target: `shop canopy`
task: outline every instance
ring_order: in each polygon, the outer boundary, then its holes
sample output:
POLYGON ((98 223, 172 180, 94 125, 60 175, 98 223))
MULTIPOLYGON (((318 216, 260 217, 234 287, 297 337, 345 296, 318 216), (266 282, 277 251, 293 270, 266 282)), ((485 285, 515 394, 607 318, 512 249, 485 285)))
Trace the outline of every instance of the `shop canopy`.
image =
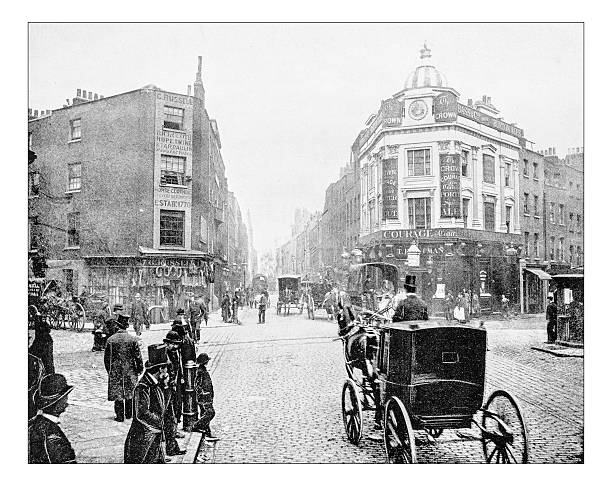
POLYGON ((540 269, 534 268, 525 268, 525 270, 535 275, 541 280, 550 280, 553 278, 548 273, 540 269))

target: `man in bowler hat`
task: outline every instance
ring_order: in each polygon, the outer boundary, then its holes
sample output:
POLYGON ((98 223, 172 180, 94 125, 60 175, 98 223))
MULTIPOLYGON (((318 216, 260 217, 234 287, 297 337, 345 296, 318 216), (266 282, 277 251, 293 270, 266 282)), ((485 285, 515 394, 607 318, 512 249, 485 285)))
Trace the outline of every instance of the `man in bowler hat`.
POLYGON ((178 433, 177 426, 182 414, 182 384, 184 380, 182 362, 180 350, 183 341, 177 332, 173 331, 169 331, 164 340, 168 360, 171 364, 169 368, 169 378, 168 389, 165 393, 166 401, 166 408, 164 416, 164 433, 166 440, 166 454, 170 456, 186 454, 186 450, 181 450, 176 439, 177 437, 184 437, 183 433, 178 433))
POLYGON ((404 287, 406 291, 406 297, 400 302, 395 311, 392 321, 396 322, 418 320, 428 320, 428 313, 426 304, 421 298, 416 295, 416 276, 412 275, 406 275, 404 287))
POLYGON ((137 338, 127 332, 129 316, 124 314, 117 314, 118 331, 108 339, 104 354, 104 364, 109 377, 108 384, 108 401, 115 401, 115 420, 119 422, 132 418, 132 405, 133 391, 138 381, 138 377, 143 370, 142 358, 137 338))
POLYGON ((38 413, 28 421, 28 457, 29 463, 52 463, 57 464, 76 463, 75 453, 69 441, 59 426, 59 417, 66 409, 68 405, 68 394, 73 390, 73 386, 68 385, 63 375, 53 373, 42 378, 39 388, 35 394, 34 400, 38 413))
POLYGON ((164 415, 166 407, 166 401, 163 390, 167 387, 168 373, 168 368, 171 364, 167 357, 165 344, 153 344, 148 347, 148 360, 145 364, 145 372, 134 390, 134 417, 125 441, 124 456, 124 463, 139 464, 165 463, 164 444, 164 415))

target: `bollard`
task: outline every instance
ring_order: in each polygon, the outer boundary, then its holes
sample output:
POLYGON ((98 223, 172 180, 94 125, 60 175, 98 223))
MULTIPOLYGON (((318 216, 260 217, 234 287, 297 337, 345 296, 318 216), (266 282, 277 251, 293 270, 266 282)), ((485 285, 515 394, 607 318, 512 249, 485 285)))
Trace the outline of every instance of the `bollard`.
POLYGON ((195 388, 195 378, 198 365, 192 360, 187 360, 184 366, 184 387, 185 385, 183 396, 183 429, 187 431, 191 431, 195 423, 198 419, 198 411, 195 388))

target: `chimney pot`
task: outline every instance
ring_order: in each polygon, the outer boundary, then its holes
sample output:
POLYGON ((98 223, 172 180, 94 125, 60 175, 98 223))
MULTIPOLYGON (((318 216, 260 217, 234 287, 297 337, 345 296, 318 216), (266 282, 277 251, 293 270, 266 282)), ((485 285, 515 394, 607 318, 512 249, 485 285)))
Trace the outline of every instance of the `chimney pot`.
POLYGON ((99 98, 102 99, 105 97, 102 95, 100 95, 99 98))
POLYGON ((28 115, 31 115, 32 114, 32 110, 30 107, 28 110, 28 115))
POLYGON ((473 106, 473 101, 472 99, 468 99, 468 106, 471 107, 473 106))
POLYGON ((81 89, 77 89, 77 97, 81 97, 81 89))
POLYGON ((92 100, 92 93, 90 90, 88 93, 88 99, 91 100, 92 100))
POLYGON ((486 102, 486 95, 483 95, 482 98, 482 100, 485 104, 486 102))
POLYGON ((34 110, 34 117, 38 118, 38 110, 34 110))
POLYGON ((86 90, 82 90, 82 95, 81 97, 85 99, 86 99, 87 95, 87 94, 86 90))
POLYGON ((70 100, 68 99, 66 99, 66 105, 69 106, 70 104, 70 100))
POLYGON ((487 103, 490 104, 491 104, 491 97, 487 97, 487 103))
POLYGON ((187 94, 189 96, 191 96, 191 85, 188 85, 187 94))
POLYGON ((94 100, 98 100, 98 94, 96 93, 94 93, 94 100))

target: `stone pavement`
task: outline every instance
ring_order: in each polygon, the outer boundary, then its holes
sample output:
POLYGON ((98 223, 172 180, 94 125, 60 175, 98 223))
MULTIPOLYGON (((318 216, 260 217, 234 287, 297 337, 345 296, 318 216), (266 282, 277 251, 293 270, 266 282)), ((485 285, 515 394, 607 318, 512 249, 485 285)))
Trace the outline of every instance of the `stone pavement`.
MULTIPOLYGON (((279 316, 268 311, 266 325, 258 325, 255 309, 244 309, 241 314, 242 325, 223 325, 218 314, 211 315, 210 326, 202 330, 203 345, 197 350, 211 355, 209 367, 215 386, 215 407, 217 414, 211 425, 214 433, 223 437, 214 450, 209 444, 204 444, 195 460, 202 463, 385 463, 384 445, 367 437, 374 435, 372 412, 365 412, 364 437, 358 447, 347 442, 341 415, 340 394, 346 376, 340 343, 336 341, 336 325, 319 312, 313 322, 302 315, 279 316)), ((583 360, 579 358, 559 358, 530 348, 545 341, 545 320, 537 318, 487 322, 489 345, 485 397, 497 388, 506 389, 516 397, 522 409, 531 437, 531 462, 583 462, 583 360)), ((70 383, 75 385, 67 412, 62 417, 62 426, 73 443, 79 462, 121 462, 125 437, 130 423, 119 424, 113 421, 112 403, 106 401, 106 378, 101 353, 91 353, 92 334, 77 334, 66 331, 54 331, 57 371, 66 374, 70 383)), ((479 441, 463 439, 453 431, 445 431, 435 444, 428 444, 423 433, 417 432, 419 462, 452 463, 483 462, 482 449, 479 441)), ((143 349, 149 343, 161 341, 169 327, 161 326, 143 334, 143 349)), ((188 446, 194 455, 197 439, 188 446)))
MULTIPOLYGON (((131 421, 120 423, 114 421, 113 403, 106 400, 107 394, 107 375, 103 362, 103 352, 91 352, 93 338, 90 331, 79 333, 63 330, 53 330, 55 365, 57 372, 65 375, 69 383, 75 386, 69 398, 69 407, 62 417, 62 428, 70 439, 75 450, 78 463, 122 463, 124 443, 131 421)), ((146 360, 148 345, 157 342, 162 342, 172 323, 164 323, 151 326, 151 330, 143 332, 141 344, 143 360, 146 360)), ((199 445, 201 433, 187 433, 185 439, 178 439, 180 445, 189 451, 185 456, 172 456, 172 463, 193 462, 199 445)), ((218 313, 213 313, 209 319, 210 327, 204 330, 223 328, 233 325, 222 323, 218 313)))

